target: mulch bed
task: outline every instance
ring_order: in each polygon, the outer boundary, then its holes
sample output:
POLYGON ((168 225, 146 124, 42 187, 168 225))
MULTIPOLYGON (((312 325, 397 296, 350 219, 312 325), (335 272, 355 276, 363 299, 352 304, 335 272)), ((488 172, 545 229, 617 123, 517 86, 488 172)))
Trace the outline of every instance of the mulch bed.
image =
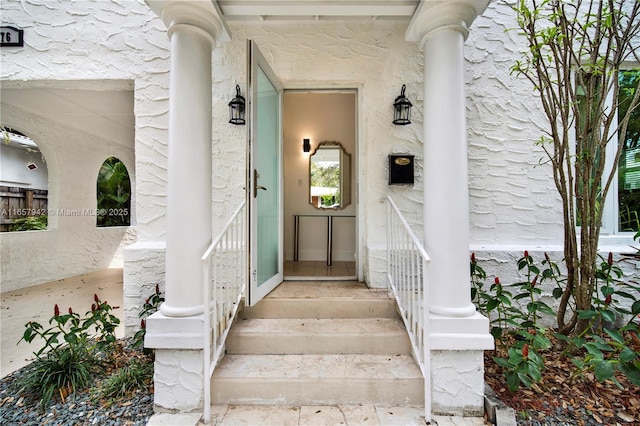
MULTIPOLYGON (((571 378, 576 369, 569 356, 563 355, 561 350, 549 350, 541 353, 545 361, 542 381, 529 388, 520 387, 516 392, 510 392, 500 366, 493 361, 493 357, 497 355, 498 351, 485 351, 485 380, 506 405, 515 409, 518 424, 572 424, 579 425, 602 424, 609 425, 622 424, 631 424, 640 425, 640 387, 633 384, 620 373, 616 377, 624 389, 620 389, 613 381, 598 382, 593 373, 589 372, 581 376, 571 378), (561 417, 563 422, 557 423, 550 419, 561 417)), ((552 337, 553 347, 558 347, 558 342, 552 337)), ((640 345, 636 344, 635 351, 640 351, 640 345)))

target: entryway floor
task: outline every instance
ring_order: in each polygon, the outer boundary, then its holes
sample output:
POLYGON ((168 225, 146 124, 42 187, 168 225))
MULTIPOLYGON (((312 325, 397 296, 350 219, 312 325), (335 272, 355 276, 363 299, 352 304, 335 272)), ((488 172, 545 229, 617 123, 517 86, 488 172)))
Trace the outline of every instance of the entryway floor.
MULTIPOLYGON (((212 406, 210 426, 266 425, 309 426, 409 426, 428 425, 424 419, 424 407, 398 406, 346 405, 302 406, 259 406, 237 405, 216 405, 212 406)), ((205 426, 202 422, 197 423, 200 413, 178 415, 165 413, 153 415, 147 426, 205 426)), ((431 425, 444 426, 479 426, 488 425, 482 417, 440 416, 433 416, 431 425)))
POLYGON ((291 280, 355 280, 357 275, 355 262, 337 261, 333 261, 331 266, 327 265, 326 261, 285 261, 284 266, 284 280, 291 280))

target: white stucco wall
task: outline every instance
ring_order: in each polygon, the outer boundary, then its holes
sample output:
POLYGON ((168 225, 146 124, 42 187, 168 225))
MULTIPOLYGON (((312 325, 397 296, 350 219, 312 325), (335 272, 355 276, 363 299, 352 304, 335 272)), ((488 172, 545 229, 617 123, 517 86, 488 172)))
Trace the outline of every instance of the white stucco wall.
MULTIPOLYGON (((369 22, 309 23, 229 22, 233 40, 217 44, 213 52, 213 142, 213 228, 215 234, 244 195, 246 127, 229 125, 227 103, 235 93, 235 84, 240 84, 244 95, 246 76, 246 38, 255 39, 286 88, 348 87, 358 89, 358 193, 358 215, 361 222, 362 254, 366 282, 373 286, 384 286, 385 256, 385 197, 391 193, 418 235, 422 235, 422 74, 424 55, 417 43, 404 42, 406 22, 376 21, 369 22), (391 153, 416 154, 415 186, 387 186, 387 155, 391 153), (408 97, 414 103, 411 126, 392 126, 392 103, 405 83, 408 97)), ((162 284, 162 247, 165 236, 169 62, 169 45, 165 27, 141 0, 66 3, 52 0, 45 3, 18 0, 1 2, 1 22, 25 29, 26 47, 0 51, 2 85, 29 87, 34 81, 123 80, 133 81, 136 122, 135 151, 137 244, 127 250, 140 250, 157 259, 153 263, 153 272, 131 261, 128 276, 153 276, 162 284)), ((539 138, 544 122, 531 87, 508 72, 521 47, 516 31, 504 31, 515 26, 511 9, 502 2, 493 2, 483 16, 476 19, 465 46, 466 59, 471 249, 479 253, 516 256, 524 249, 561 250, 562 227, 558 199, 548 168, 537 164, 542 154, 532 143, 539 138)), ((629 237, 610 242, 615 247, 626 248, 629 237)))
POLYGON ((47 162, 49 174, 48 229, 43 231, 9 232, 0 234, 0 245, 2 249, 2 261, 0 266, 1 288, 4 292, 109 267, 122 267, 122 246, 134 240, 134 230, 128 227, 97 228, 95 212, 97 207, 96 182, 98 172, 104 160, 111 156, 119 157, 130 171, 134 171, 133 146, 125 147, 109 139, 83 133, 38 116, 33 116, 15 107, 2 104, 2 121, 10 127, 20 129, 39 141, 39 147, 47 162))

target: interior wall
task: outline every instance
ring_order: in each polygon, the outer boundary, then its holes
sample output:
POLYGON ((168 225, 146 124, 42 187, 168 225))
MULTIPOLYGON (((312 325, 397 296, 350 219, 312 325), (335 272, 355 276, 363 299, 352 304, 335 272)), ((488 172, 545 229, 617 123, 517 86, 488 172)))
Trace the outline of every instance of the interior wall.
MULTIPOLYGON (((293 260, 294 242, 294 215, 310 215, 300 219, 299 260, 304 261, 308 260, 325 261, 327 254, 327 215, 356 216, 356 175, 355 171, 356 149, 356 92, 285 91, 283 106, 284 198, 284 244, 285 260, 293 260), (351 204, 340 210, 320 210, 312 206, 309 201, 309 165, 310 155, 322 141, 339 141, 347 153, 351 155, 351 204), (311 142, 311 152, 305 154, 302 148, 303 138, 309 138, 311 142)), ((333 261, 351 261, 355 260, 356 234, 356 217, 333 219, 333 261)))

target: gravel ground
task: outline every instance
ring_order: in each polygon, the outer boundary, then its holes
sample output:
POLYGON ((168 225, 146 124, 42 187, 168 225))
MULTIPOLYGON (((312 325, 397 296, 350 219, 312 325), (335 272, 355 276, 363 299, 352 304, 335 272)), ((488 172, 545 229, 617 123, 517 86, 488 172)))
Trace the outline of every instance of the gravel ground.
POLYGON ((104 402, 92 400, 91 396, 89 391, 80 392, 67 398, 64 403, 58 398, 53 405, 43 412, 37 401, 30 400, 16 393, 13 385, 17 377, 24 371, 26 367, 0 380, 0 425, 42 425, 71 426, 90 425, 113 426, 144 426, 153 413, 153 395, 147 392, 135 394, 126 400, 118 401, 108 407, 104 402))
MULTIPOLYGON (((29 369, 30 364, 0 379, 0 425, 24 425, 75 426, 95 425, 106 426, 145 426, 153 413, 153 392, 148 390, 138 391, 132 395, 109 402, 95 398, 95 389, 85 389, 70 395, 62 402, 59 396, 53 400, 52 405, 43 411, 38 400, 30 398, 28 394, 19 391, 18 380, 29 369)), ((138 351, 131 349, 129 341, 123 341, 124 349, 121 353, 118 363, 124 362, 127 358, 140 355, 138 351)), ((105 364, 101 373, 96 376, 94 386, 113 372, 113 367, 105 364)))

